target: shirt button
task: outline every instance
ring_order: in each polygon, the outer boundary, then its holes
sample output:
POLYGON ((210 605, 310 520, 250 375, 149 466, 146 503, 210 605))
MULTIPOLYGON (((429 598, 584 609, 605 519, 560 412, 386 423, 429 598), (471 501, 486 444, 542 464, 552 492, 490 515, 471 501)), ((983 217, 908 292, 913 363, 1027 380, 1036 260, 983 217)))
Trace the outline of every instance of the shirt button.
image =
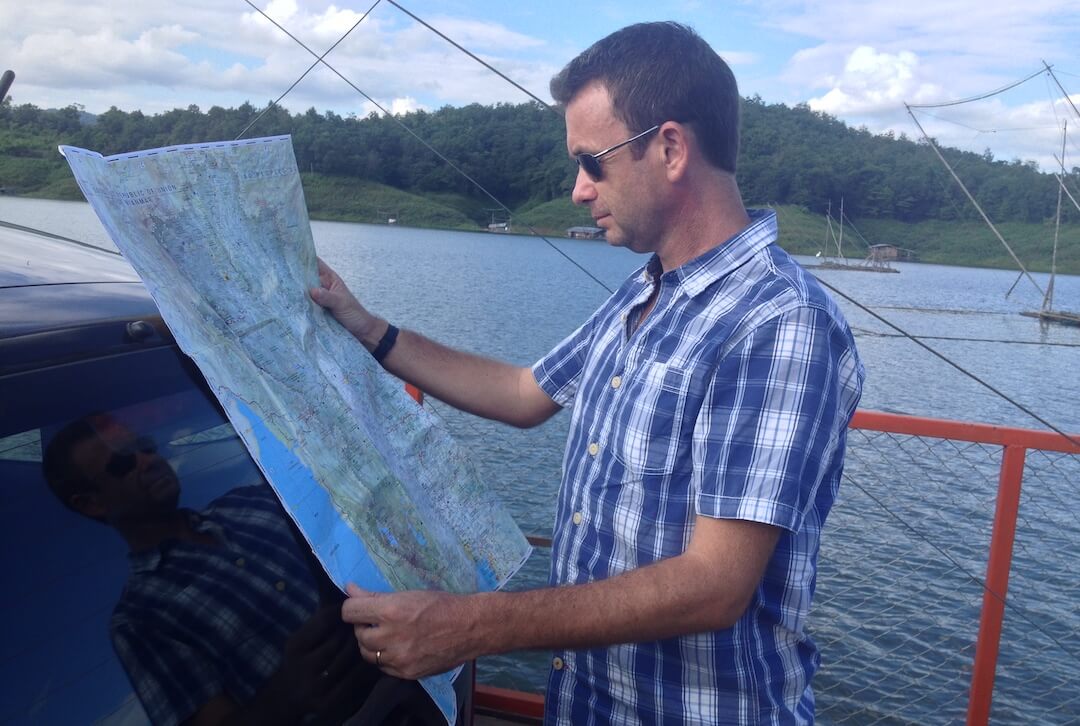
POLYGON ((244 567, 245 565, 245 559, 242 557, 240 557, 235 560, 235 564, 239 567, 244 567))
POLYGON ((588 453, 593 456, 597 455, 599 451, 599 445, 593 441, 588 447, 588 453))
POLYGON ((621 385, 621 376, 614 376, 611 381, 611 385, 613 389, 618 389, 621 385))
POLYGON ((276 590, 280 592, 284 591, 286 587, 286 583, 283 581, 278 581, 275 585, 276 590))
POLYGON ((575 512, 572 517, 572 520, 575 525, 580 525, 583 520, 582 514, 579 512, 575 512))
POLYGON ((557 670, 561 670, 564 666, 564 661, 559 657, 555 657, 552 661, 552 665, 553 669, 557 670))

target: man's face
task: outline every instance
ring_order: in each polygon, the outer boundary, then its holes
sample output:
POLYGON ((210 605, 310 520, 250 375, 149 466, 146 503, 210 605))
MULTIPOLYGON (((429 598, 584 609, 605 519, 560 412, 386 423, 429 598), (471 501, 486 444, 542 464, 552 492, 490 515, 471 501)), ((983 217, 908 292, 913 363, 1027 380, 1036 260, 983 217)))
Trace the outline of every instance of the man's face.
MULTIPOLYGON (((627 247, 638 252, 656 251, 661 238, 661 215, 655 214, 655 195, 659 185, 653 175, 658 173, 657 165, 647 152, 643 158, 635 159, 630 145, 617 149, 601 159, 602 176, 598 181, 579 168, 572 196, 575 204, 588 206, 596 226, 604 228, 609 244, 627 247)), ((582 152, 596 154, 639 133, 644 129, 629 129, 614 116, 609 92, 602 84, 594 82, 581 90, 566 107, 567 147, 572 157, 582 152)), ((657 136, 653 133, 644 143, 652 144, 657 136)))
POLYGON ((94 485, 94 492, 77 495, 76 507, 88 515, 116 524, 152 517, 176 510, 179 497, 179 480, 171 466, 157 451, 153 441, 145 437, 137 437, 133 432, 114 422, 98 428, 98 435, 81 442, 72 450, 72 461, 94 485))

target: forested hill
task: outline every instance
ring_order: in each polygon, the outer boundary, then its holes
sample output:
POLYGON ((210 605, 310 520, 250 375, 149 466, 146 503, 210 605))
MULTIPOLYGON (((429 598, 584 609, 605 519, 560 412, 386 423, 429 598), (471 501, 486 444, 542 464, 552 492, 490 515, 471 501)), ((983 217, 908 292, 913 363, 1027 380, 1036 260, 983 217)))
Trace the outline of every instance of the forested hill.
MULTIPOLYGON (((449 107, 433 112, 412 112, 393 119, 376 116, 357 118, 312 111, 293 115, 276 107, 258 121, 246 137, 291 134, 299 166, 305 172, 376 182, 415 194, 473 199, 472 219, 493 205, 476 187, 401 128, 400 121, 517 213, 569 194, 575 170, 566 155, 562 117, 535 104, 449 107)), ((975 220, 977 214, 926 144, 851 128, 839 120, 805 107, 768 104, 755 97, 744 101, 739 178, 744 197, 751 203, 801 206, 813 213, 823 213, 831 201, 834 213, 842 197, 847 215, 855 219, 890 219, 905 222, 975 220)), ((91 118, 74 106, 55 111, 8 102, 0 106, 0 187, 9 193, 78 198, 78 192, 55 148, 60 143, 83 146, 106 154, 175 144, 234 139, 259 113, 248 103, 234 109, 212 108, 204 112, 194 105, 153 116, 114 109, 91 118)), ((1041 223, 1055 216, 1058 183, 1052 175, 1040 173, 1032 162, 995 160, 990 155, 946 150, 946 155, 994 221, 1041 223)), ((1080 169, 1071 170, 1074 188, 1080 169)), ((1071 208, 1066 219, 1080 220, 1071 208)))

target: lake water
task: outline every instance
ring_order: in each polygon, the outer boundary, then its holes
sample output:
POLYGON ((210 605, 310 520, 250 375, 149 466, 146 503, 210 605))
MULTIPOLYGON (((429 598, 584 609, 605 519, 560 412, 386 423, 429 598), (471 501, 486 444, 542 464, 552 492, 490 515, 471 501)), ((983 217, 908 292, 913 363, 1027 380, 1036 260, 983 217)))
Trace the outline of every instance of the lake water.
MULTIPOLYGON (((446 343, 522 363, 531 363, 575 327, 605 299, 609 293, 539 238, 315 221, 311 224, 319 254, 332 263, 372 308, 398 324, 413 328, 446 343)), ((925 339, 925 343, 1061 429, 1080 431, 1080 397, 1073 395, 1080 358, 1080 328, 1056 325, 1044 326, 1017 313, 1038 308, 1042 298, 1030 283, 1022 279, 1009 299, 1004 296, 1018 277, 1014 271, 895 262, 902 275, 825 270, 817 273, 821 279, 912 335, 951 339, 925 339)), ((846 300, 838 298, 855 332, 869 375, 862 403, 865 408, 1038 428, 1042 425, 846 300)), ((86 203, 0 197, 0 219, 47 230, 116 250, 86 203)), ((644 259, 600 242, 556 238, 551 242, 610 288, 616 287, 644 259)), ((1080 312, 1080 276, 1057 276, 1055 291, 1060 307, 1080 312)), ((1049 275, 1036 273, 1033 278, 1044 288, 1049 275)), ((809 266, 816 260, 799 258, 809 266)))
MULTIPOLYGON (((879 485, 887 481, 896 502, 883 503, 873 489, 844 486, 845 506, 830 519, 822 568, 840 580, 851 572, 864 573, 837 595, 823 585, 815 620, 827 663, 815 683, 821 705, 833 700, 821 723, 941 723, 961 720, 973 626, 977 624, 980 589, 970 575, 981 576, 994 490, 966 483, 974 471, 996 487, 996 463, 979 452, 926 449, 918 456, 862 443, 849 459, 849 473, 862 472, 879 485), (888 625, 910 598, 912 583, 869 583, 884 566, 866 558, 869 552, 937 579, 942 591, 924 587, 914 617, 931 616, 931 625, 900 645, 954 651, 956 673, 946 678, 935 669, 904 677, 900 685, 884 685, 909 657, 888 643, 901 627, 888 625), (903 523, 927 524, 929 534, 911 539, 903 523), (941 548, 961 539, 965 542, 942 563, 941 548), (931 487, 949 499, 929 501, 923 496, 931 487), (882 589, 893 592, 896 603, 880 603, 882 589), (873 667, 866 663, 867 652, 882 650, 873 667), (954 605, 946 596, 966 591, 954 605), (865 703, 881 704, 869 716, 865 703)), ((1076 384, 1080 361, 1080 328, 1042 325, 1017 313, 1038 308, 1042 297, 1025 279, 1005 298, 1017 275, 1012 271, 898 263, 901 275, 821 270, 821 279, 944 355, 952 364, 939 359, 847 300, 841 299, 869 373, 862 408, 1043 429, 1043 425, 956 369, 967 370, 1064 431, 1080 432, 1080 400, 1076 384)), ((325 222, 311 223, 318 252, 339 271, 362 300, 385 318, 451 345, 522 364, 532 363, 576 327, 609 293, 539 238, 325 222)), ((1078 484, 1070 464, 1051 462, 1036 482, 1053 498, 1035 503, 1022 527, 1020 553, 1031 570, 1017 573, 1009 595, 1019 602, 1017 640, 1042 643, 1039 650, 1003 655, 1003 687, 995 699, 996 722, 1072 723, 1080 711, 1077 636, 1063 642, 1037 623, 1052 622, 1054 632, 1080 632, 1077 550, 1080 528, 1075 506, 1078 484), (1066 687, 1032 689, 1028 684, 1049 672, 1066 687), (1023 718, 1040 699, 1047 701, 1039 719, 1023 718)), ((464 447, 473 453, 482 475, 505 498, 526 533, 550 533, 568 416, 559 416, 534 430, 520 431, 465 416, 437 402, 429 402, 464 447)), ((0 218, 115 249, 87 204, 0 197, 0 218)), ((612 289, 644 259, 601 242, 555 239, 551 243, 612 289)), ((485 661, 483 678, 505 685, 540 689, 546 675, 547 656, 537 654, 485 661)), ((1057 276, 1055 296, 1061 308, 1080 311, 1080 276, 1057 276)), ((531 560, 512 587, 532 586, 546 582, 547 559, 543 553, 531 560)), ((1043 287, 1048 275, 1034 275, 1043 287)))

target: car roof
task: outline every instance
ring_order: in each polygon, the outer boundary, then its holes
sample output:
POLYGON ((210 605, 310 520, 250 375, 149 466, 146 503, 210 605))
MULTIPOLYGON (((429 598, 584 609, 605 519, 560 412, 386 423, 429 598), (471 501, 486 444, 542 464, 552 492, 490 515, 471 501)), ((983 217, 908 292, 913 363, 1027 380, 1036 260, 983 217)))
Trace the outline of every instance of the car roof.
POLYGON ((0 375, 56 363, 118 352, 134 344, 141 346, 172 344, 172 338, 162 322, 153 300, 133 269, 120 255, 70 239, 0 221, 0 375), (148 324, 139 328, 130 326, 138 320, 148 324))
POLYGON ((0 288, 99 282, 140 282, 140 278, 120 254, 68 238, 15 224, 0 221, 0 288))

